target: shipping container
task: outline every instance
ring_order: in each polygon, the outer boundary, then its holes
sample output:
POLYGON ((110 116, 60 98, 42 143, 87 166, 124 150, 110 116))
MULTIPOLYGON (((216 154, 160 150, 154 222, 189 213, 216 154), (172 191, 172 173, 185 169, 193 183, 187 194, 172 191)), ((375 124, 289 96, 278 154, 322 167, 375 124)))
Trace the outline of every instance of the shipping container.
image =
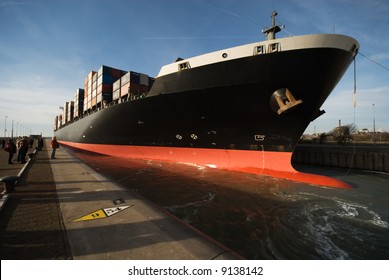
POLYGON ((95 73, 92 77, 92 81, 93 83, 97 82, 98 75, 96 73, 95 71, 95 73))
POLYGON ((77 99, 80 100, 82 98, 84 98, 84 91, 85 93, 84 89, 78 88, 76 91, 75 96, 76 96, 80 97, 77 99))
POLYGON ((87 76, 85 80, 84 81, 84 87, 85 89, 88 88, 92 87, 92 85, 94 77, 96 77, 97 73, 98 72, 92 71, 87 75, 87 76))
MULTIPOLYGON (((148 86, 146 86, 134 83, 128 83, 124 85, 123 85, 120 90, 120 96, 123 97, 129 94, 130 96, 134 97, 138 97, 143 94, 147 92, 148 92, 148 86)), ((129 98, 132 99, 134 98, 129 98)))
POLYGON ((85 88, 84 96, 90 96, 92 93, 92 86, 88 87, 86 90, 85 88))
POLYGON ((113 90, 112 99, 114 100, 118 100, 120 97, 120 88, 118 89, 114 91, 113 90))
POLYGON ((96 71, 92 71, 88 74, 87 78, 88 80, 92 80, 93 78, 97 73, 96 71))
POLYGON ((84 113, 88 113, 91 109, 100 108, 104 108, 103 104, 112 102, 137 99, 143 97, 154 83, 155 79, 145 74, 132 71, 125 71, 107 66, 103 65, 96 71, 90 71, 84 81, 84 95, 78 94, 80 95, 75 96, 74 105, 73 118, 79 117, 84 113))
POLYGON ((140 73, 131 71, 125 74, 125 75, 121 77, 121 84, 123 85, 129 83, 139 84, 140 82, 140 73))
POLYGON ((126 84, 125 85, 121 87, 120 92, 120 97, 124 97, 124 96, 128 95, 129 91, 129 85, 128 83, 126 84))
POLYGON ((81 113, 82 113, 82 109, 80 112, 79 108, 79 104, 75 104, 74 107, 73 115, 73 119, 78 119, 76 118, 80 117, 81 113))
POLYGON ((107 103, 113 102, 112 101, 112 94, 103 93, 99 93, 96 98, 97 104, 98 106, 101 102, 105 102, 104 101, 107 103))
POLYGON ((96 94, 103 93, 108 93, 112 94, 112 86, 113 88, 112 84, 103 84, 99 85, 97 89, 96 94))
POLYGON ((62 116, 63 122, 63 124, 66 124, 67 122, 67 116, 69 108, 69 102, 65 102, 63 108, 62 116))
POLYGON ((114 78, 120 78, 127 72, 122 70, 110 67, 103 65, 98 69, 98 77, 105 75, 110 76, 114 78))
POLYGON ((118 78, 119 79, 124 75, 128 72, 127 71, 116 69, 112 69, 112 77, 118 78))
POLYGON ((63 114, 57 116, 57 126, 58 128, 62 127, 63 123, 62 125, 62 115, 63 114))
POLYGON ((91 104, 91 100, 90 99, 87 103, 87 110, 90 110, 92 108, 91 104))
POLYGON ((119 89, 120 89, 121 85, 121 79, 118 79, 117 81, 113 83, 113 91, 115 91, 119 89))
POLYGON ((119 79, 121 78, 114 77, 104 74, 100 76, 97 81, 97 86, 101 85, 102 84, 109 84, 111 85, 119 79))
POLYGON ((73 119, 78 118, 81 116, 84 110, 84 104, 85 94, 84 96, 85 90, 83 89, 77 89, 75 95, 74 102, 74 106, 73 119))
POLYGON ((54 130, 58 130, 59 126, 59 120, 58 122, 59 118, 58 116, 55 116, 54 123, 54 130))
POLYGON ((139 83, 140 85, 149 86, 149 76, 145 74, 141 73, 140 72, 140 76, 139 83))
POLYGON ((74 102, 72 101, 71 100, 68 104, 68 106, 66 118, 66 123, 71 122, 73 120, 74 110, 74 102))
POLYGON ((85 97, 84 100, 84 112, 87 112, 91 107, 91 95, 89 95, 85 97))
POLYGON ((111 71, 111 67, 110 67, 103 65, 98 69, 97 74, 99 76, 100 76, 104 73, 109 73, 110 76, 111 71))

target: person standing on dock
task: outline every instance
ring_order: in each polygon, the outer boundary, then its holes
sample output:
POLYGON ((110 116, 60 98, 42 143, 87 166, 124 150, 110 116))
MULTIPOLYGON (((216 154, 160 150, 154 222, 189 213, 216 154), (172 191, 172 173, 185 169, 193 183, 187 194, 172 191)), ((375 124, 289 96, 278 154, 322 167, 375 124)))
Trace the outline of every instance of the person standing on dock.
POLYGON ((9 153, 8 164, 13 164, 12 160, 13 156, 16 152, 17 149, 15 144, 12 139, 9 139, 9 141, 5 146, 4 150, 9 153))
POLYGON ((20 163, 25 164, 26 162, 26 156, 28 151, 29 145, 28 140, 26 136, 24 136, 21 140, 20 153, 20 158, 17 159, 20 160, 20 163))
POLYGON ((55 159, 56 148, 57 149, 59 148, 59 144, 58 141, 57 141, 55 136, 53 136, 52 141, 51 139, 50 145, 52 149, 51 159, 55 159))
POLYGON ((32 147, 33 149, 34 140, 31 136, 29 140, 28 141, 30 150, 32 147))
POLYGON ((22 152, 22 146, 23 144, 22 137, 18 137, 17 141, 16 139, 17 155, 17 162, 21 162, 22 152))
POLYGON ((38 140, 38 150, 41 151, 43 147, 43 140, 41 136, 38 140))

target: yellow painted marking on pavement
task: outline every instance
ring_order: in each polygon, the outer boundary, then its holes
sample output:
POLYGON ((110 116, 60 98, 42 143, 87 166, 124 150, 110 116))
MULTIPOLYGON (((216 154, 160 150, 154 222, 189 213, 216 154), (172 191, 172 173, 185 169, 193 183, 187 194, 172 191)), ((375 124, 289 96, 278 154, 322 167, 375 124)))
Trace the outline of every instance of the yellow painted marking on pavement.
POLYGON ((71 221, 72 222, 77 222, 104 218, 109 217, 122 211, 132 206, 134 205, 132 205, 130 206, 123 206, 110 208, 106 208, 100 209, 96 211, 71 221))
POLYGON ((81 217, 70 222, 77 222, 89 220, 98 219, 106 218, 107 216, 103 210, 104 209, 101 209, 94 212, 81 217))

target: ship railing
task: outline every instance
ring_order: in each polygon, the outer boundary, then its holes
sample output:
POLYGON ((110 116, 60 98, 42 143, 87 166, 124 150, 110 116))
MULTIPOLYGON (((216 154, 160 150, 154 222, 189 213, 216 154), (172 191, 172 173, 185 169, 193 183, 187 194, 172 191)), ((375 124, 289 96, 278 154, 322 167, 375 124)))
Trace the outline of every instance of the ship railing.
MULTIPOLYGON (((129 94, 122 98, 117 99, 110 102, 105 103, 104 106, 97 106, 97 105, 93 108, 89 109, 81 114, 76 118, 74 118, 66 123, 62 124, 59 128, 62 128, 67 126, 85 117, 93 114, 104 109, 121 104, 122 103, 130 102, 141 99, 145 98, 148 94, 150 92, 146 92, 139 95, 131 95, 129 94)), ((99 104, 102 105, 102 103, 99 104)))

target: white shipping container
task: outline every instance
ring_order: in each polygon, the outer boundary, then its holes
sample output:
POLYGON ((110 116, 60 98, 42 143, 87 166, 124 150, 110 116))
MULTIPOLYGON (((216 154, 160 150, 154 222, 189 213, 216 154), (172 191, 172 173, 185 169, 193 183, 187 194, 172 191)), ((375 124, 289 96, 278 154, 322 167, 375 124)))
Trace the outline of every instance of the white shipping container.
POLYGON ((117 81, 113 83, 113 91, 115 91, 119 89, 120 89, 121 85, 121 79, 118 79, 117 81))
POLYGON ((114 91, 113 92, 113 100, 118 100, 120 97, 120 88, 114 91))

